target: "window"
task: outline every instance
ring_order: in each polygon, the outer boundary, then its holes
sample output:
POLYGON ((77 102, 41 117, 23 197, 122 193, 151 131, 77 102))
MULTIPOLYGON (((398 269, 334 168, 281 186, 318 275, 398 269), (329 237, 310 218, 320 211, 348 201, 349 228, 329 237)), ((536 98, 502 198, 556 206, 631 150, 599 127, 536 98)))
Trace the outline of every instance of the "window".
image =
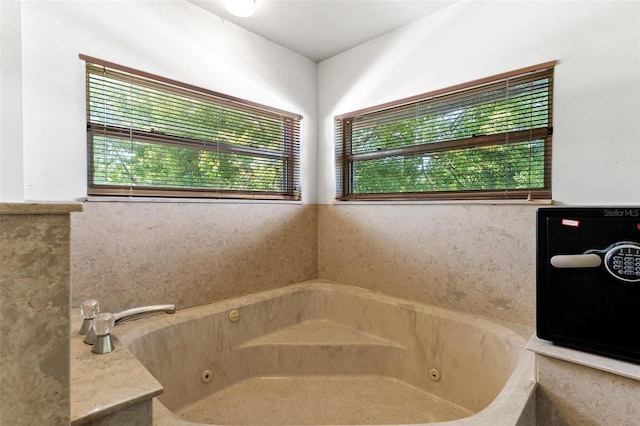
POLYGON ((81 55, 86 62, 88 162, 88 194, 93 195, 274 199, 299 200, 299 153, 301 116, 171 80, 81 55))
POLYGON ((534 199, 551 198, 552 79, 555 61, 535 66, 335 117, 337 177, 337 200, 481 199, 534 199))

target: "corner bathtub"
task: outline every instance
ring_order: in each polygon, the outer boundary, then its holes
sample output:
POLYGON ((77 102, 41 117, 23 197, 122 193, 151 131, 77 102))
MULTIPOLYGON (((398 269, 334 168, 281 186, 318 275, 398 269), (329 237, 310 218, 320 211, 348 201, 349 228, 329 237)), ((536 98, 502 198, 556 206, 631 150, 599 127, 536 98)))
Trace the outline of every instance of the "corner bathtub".
POLYGON ((143 319, 116 327, 116 336, 164 387, 164 392, 153 403, 154 426, 182 426, 202 424, 233 425, 450 424, 461 425, 534 425, 533 400, 533 355, 525 350, 526 339, 514 330, 481 317, 414 303, 354 287, 316 280, 204 306, 180 310, 175 314, 143 319))

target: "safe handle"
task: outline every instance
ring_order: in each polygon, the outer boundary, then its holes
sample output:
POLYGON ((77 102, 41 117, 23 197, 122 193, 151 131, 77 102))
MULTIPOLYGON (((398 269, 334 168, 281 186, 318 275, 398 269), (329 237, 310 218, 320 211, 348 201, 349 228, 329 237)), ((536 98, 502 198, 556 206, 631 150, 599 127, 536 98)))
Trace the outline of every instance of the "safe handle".
POLYGON ((597 254, 592 253, 592 254, 564 255, 556 255, 551 257, 550 261, 553 266, 560 269, 571 268, 592 268, 599 267, 602 263, 602 258, 597 254))

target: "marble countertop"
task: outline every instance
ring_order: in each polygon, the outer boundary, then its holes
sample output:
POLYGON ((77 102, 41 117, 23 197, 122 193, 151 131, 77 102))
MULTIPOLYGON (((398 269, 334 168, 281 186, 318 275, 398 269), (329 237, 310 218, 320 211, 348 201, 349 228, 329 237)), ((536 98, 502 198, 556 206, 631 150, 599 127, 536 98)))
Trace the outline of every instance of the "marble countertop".
POLYGON ((557 345, 552 342, 540 339, 534 334, 530 339, 525 348, 536 353, 571 362, 640 381, 640 365, 620 360, 580 351, 557 345))
POLYGON ((99 355, 91 352, 91 347, 83 342, 84 336, 78 334, 79 323, 72 326, 71 347, 71 363, 70 367, 71 377, 70 385, 71 397, 71 425, 83 424, 151 399, 163 392, 162 386, 135 357, 132 353, 128 350, 114 337, 115 350, 111 353, 99 355))

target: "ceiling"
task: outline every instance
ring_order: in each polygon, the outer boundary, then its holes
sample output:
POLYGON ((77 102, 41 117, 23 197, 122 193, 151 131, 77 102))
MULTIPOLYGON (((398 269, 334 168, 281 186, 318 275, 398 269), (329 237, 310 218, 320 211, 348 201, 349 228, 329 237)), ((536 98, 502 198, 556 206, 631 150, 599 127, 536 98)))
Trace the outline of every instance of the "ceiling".
POLYGON ((235 17, 226 11, 223 0, 187 0, 190 2, 253 33, 317 62, 321 61, 426 16, 455 3, 460 0, 276 0, 256 0, 256 11, 253 16, 245 18, 235 17))

